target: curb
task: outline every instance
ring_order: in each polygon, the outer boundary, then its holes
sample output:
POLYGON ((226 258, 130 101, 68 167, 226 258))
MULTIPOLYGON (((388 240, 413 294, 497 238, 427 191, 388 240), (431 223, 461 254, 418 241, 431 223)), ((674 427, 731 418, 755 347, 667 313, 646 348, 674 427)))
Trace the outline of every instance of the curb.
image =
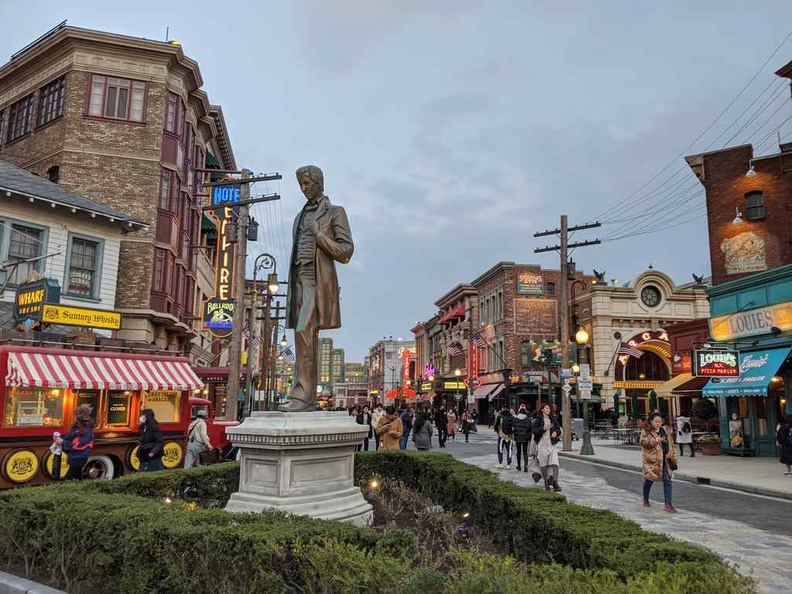
POLYGON ((15 575, 0 571, 0 594, 66 594, 65 592, 19 577, 15 575))
MULTIPOLYGON (((674 472, 674 479, 701 485, 706 485, 725 489, 792 501, 792 493, 788 492, 721 480, 708 477, 692 475, 687 473, 679 472, 674 472)), ((641 467, 634 465, 606 460, 601 458, 586 456, 577 453, 563 452, 559 452, 559 456, 575 460, 636 472, 641 472, 641 467)))

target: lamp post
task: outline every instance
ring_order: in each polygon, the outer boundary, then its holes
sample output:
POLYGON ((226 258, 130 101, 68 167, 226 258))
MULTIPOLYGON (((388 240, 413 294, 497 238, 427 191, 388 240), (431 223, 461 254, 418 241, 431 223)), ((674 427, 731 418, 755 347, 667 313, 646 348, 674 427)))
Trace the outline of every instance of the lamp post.
MULTIPOLYGON (((594 451, 591 442, 589 427, 589 399, 587 398, 582 401, 584 406, 583 411, 584 416, 583 421, 583 441, 580 452, 581 455, 594 455, 594 451)), ((588 350, 589 334, 582 326, 578 330, 575 336, 576 343, 578 344, 579 356, 579 361, 583 364, 588 364, 588 350)), ((582 399, 579 381, 578 382, 578 398, 582 399)))
MULTIPOLYGON (((255 260, 253 269, 252 292, 251 306, 249 315, 248 326, 247 363, 245 377, 246 400, 249 402, 248 413, 252 412, 254 402, 252 386, 252 368, 253 336, 256 316, 257 286, 257 275, 259 271, 271 268, 272 272, 268 275, 265 305, 265 329, 260 343, 263 348, 268 343, 267 339, 271 297, 278 292, 279 284, 275 259, 271 254, 261 253, 255 260)), ((260 373, 259 382, 262 378, 260 373)))
POLYGON ((455 405, 458 411, 460 405, 461 399, 461 395, 459 391, 459 382, 461 375, 461 371, 458 367, 454 370, 455 380, 455 386, 456 390, 455 399, 455 405))

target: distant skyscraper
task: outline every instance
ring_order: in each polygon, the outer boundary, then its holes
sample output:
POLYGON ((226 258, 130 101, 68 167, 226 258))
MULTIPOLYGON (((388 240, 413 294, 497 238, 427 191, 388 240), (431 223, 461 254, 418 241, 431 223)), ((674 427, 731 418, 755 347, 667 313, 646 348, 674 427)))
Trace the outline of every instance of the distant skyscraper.
POLYGON ((333 338, 319 338, 319 351, 317 363, 318 367, 318 383, 322 386, 329 386, 332 382, 332 364, 333 342, 333 338))
POLYGON ((342 348, 335 348, 332 350, 331 363, 331 383, 334 385, 345 382, 345 350, 342 348))

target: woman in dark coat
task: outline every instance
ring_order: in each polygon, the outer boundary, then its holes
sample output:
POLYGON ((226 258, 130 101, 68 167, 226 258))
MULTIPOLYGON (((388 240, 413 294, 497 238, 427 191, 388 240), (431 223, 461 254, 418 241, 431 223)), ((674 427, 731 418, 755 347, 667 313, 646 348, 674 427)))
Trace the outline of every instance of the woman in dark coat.
POLYGON ((433 433, 431 421, 430 423, 425 414, 419 412, 416 416, 413 433, 413 440, 418 450, 423 451, 427 451, 431 449, 431 438, 433 433))
POLYGON ((362 425, 368 425, 368 432, 365 437, 362 444, 358 444, 357 451, 361 451, 362 448, 365 452, 369 450, 369 439, 373 436, 372 425, 372 417, 368 406, 364 406, 356 416, 356 423, 362 425))
POLYGON ((89 459, 94 443, 94 437, 92 413, 90 406, 84 404, 77 407, 74 412, 75 421, 70 431, 58 441, 67 455, 68 470, 65 476, 65 480, 82 480, 84 467, 89 459))
POLYGON ((140 435, 137 456, 140 463, 139 470, 141 472, 164 470, 164 466, 162 462, 162 458, 164 454, 164 444, 160 427, 155 418, 153 410, 147 408, 142 410, 140 416, 140 435))
POLYGON ((779 425, 776 432, 776 440, 780 449, 780 462, 786 466, 785 476, 792 476, 792 415, 787 415, 779 425))

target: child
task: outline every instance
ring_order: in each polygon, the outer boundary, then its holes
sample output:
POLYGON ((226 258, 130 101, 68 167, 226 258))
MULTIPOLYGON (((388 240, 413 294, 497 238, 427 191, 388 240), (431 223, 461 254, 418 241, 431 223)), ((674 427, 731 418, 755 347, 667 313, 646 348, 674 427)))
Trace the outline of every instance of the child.
POLYGON ((52 434, 53 442, 49 449, 52 454, 52 458, 53 462, 52 467, 52 476, 57 480, 61 478, 61 465, 62 443, 60 432, 56 431, 52 434))

